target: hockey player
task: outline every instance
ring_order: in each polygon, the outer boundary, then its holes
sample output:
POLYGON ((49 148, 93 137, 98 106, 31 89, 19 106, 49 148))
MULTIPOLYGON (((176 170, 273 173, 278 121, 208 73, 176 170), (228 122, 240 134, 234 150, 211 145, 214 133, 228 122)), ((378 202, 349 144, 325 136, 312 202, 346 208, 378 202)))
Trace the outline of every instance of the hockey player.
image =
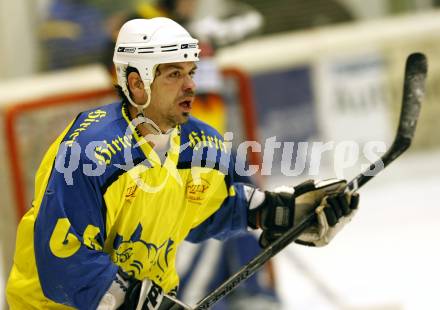
MULTIPOLYGON (((185 303, 194 304, 201 299, 227 279, 237 270, 260 252, 257 236, 250 232, 234 236, 223 242, 217 242, 213 239, 209 239, 196 245, 183 242, 180 246, 180 252, 185 258, 177 261, 176 269, 180 277, 179 291, 177 297, 185 303)), ((213 43, 219 43, 216 34, 223 33, 222 42, 226 42, 225 31, 211 28, 210 36, 204 29, 203 40, 198 42, 201 51, 199 57, 197 74, 193 77, 197 87, 195 96, 191 106, 191 114, 217 130, 220 134, 224 133, 228 124, 226 119, 227 111, 225 99, 222 95, 223 83, 220 70, 213 57, 215 50, 213 43)), ((213 306, 212 310, 241 309, 261 309, 268 310, 280 308, 280 301, 277 295, 275 283, 277 278, 273 267, 270 262, 227 296, 213 306)), ((161 0, 154 5, 148 2, 142 2, 129 14, 118 14, 113 17, 111 25, 112 41, 112 47, 116 43, 118 32, 123 23, 130 19, 143 18, 168 17, 187 27, 194 22, 196 5, 201 3, 193 0, 161 0)), ((243 18, 238 18, 236 9, 230 22, 235 30, 244 30, 248 29, 249 35, 253 33, 253 29, 246 28, 249 11, 243 12, 243 18), (242 20, 245 24, 238 23, 242 20)), ((109 48, 107 65, 116 81, 116 74, 113 63, 113 56, 109 48)), ((245 183, 253 183, 251 178, 234 174, 234 181, 245 183)), ((236 38, 236 32, 232 31, 226 32, 236 38)), ((245 38, 245 33, 241 32, 239 39, 245 38)), ((225 26, 229 23, 224 22, 216 24, 225 26)), ((196 30, 203 27, 191 27, 196 30)), ((230 154, 234 158, 234 149, 230 154)))
POLYGON ((231 171, 234 167, 222 138, 214 129, 190 116, 195 87, 192 77, 196 69, 199 51, 197 43, 182 26, 167 18, 129 20, 120 30, 114 54, 114 60, 122 101, 80 113, 49 148, 37 172, 33 205, 19 223, 13 267, 7 285, 7 299, 11 309, 168 309, 179 302, 173 298, 180 281, 175 270, 176 249, 184 239, 195 242, 211 238, 223 239, 243 230, 262 228, 260 243, 265 247, 310 213, 316 211, 319 221, 298 238, 297 242, 320 246, 325 245, 353 215, 358 203, 358 196, 342 192, 346 183, 340 179, 320 183, 309 181, 280 192, 263 192, 248 185, 234 182, 231 171))

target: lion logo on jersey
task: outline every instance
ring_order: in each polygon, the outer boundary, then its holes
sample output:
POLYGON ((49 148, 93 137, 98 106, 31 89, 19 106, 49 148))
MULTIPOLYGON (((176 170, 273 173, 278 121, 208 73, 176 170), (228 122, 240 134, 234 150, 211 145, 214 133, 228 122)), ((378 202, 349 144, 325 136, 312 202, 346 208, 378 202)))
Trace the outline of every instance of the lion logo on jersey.
POLYGON ((154 272, 160 281, 161 276, 158 274, 163 274, 168 267, 169 261, 169 255, 173 248, 174 240, 168 239, 158 245, 151 243, 149 243, 141 239, 142 231, 142 225, 139 224, 129 240, 124 240, 121 235, 117 234, 114 241, 114 250, 112 254, 112 261, 123 268, 126 273, 137 278, 142 278, 146 275, 154 272))

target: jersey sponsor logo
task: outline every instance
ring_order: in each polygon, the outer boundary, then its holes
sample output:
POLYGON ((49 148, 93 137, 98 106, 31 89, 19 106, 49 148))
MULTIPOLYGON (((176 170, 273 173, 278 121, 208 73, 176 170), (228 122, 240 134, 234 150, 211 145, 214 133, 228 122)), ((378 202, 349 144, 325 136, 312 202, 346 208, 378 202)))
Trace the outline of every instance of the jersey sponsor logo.
POLYGON ((127 148, 131 148, 132 144, 132 135, 126 135, 122 137, 118 135, 108 143, 107 140, 102 141, 101 145, 96 147, 95 148, 94 156, 98 161, 99 165, 109 165, 113 156, 127 148))
POLYGON ((216 136, 205 135, 204 131, 202 130, 199 132, 192 131, 188 136, 189 142, 189 146, 195 150, 198 150, 205 147, 215 148, 222 151, 227 152, 227 149, 225 143, 220 139, 216 136))
POLYGON ((170 254, 174 249, 174 242, 171 238, 164 241, 159 245, 147 242, 141 239, 142 235, 142 225, 138 224, 137 228, 127 241, 123 236, 117 234, 113 242, 113 246, 114 250, 111 256, 113 262, 121 267, 128 275, 140 278, 147 277, 161 283, 163 275, 168 268, 170 254))
POLYGON ((193 179, 187 184, 187 188, 186 190, 187 194, 187 198, 189 202, 197 204, 202 204, 205 198, 206 198, 206 194, 210 186, 210 183, 205 179, 201 177, 199 178, 193 179))
POLYGON ((100 122, 100 119, 105 117, 107 113, 108 112, 99 109, 88 113, 87 118, 83 120, 75 130, 69 136, 69 140, 65 141, 67 146, 71 146, 75 141, 80 134, 81 132, 86 131, 89 126, 93 123, 97 123, 100 122))
POLYGON ((133 200, 131 199, 135 198, 137 189, 138 189, 138 187, 137 185, 133 185, 133 186, 128 187, 126 191, 125 196, 126 200, 133 200))

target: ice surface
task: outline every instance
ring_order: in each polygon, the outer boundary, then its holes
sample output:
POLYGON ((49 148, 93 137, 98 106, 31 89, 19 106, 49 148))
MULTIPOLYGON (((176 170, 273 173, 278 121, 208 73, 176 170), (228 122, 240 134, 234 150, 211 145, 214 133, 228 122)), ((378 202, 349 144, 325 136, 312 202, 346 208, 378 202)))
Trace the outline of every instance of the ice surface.
MULTIPOLYGON (((360 190, 361 196, 360 210, 355 218, 328 247, 317 249, 291 245, 276 258, 276 265, 280 292, 284 301, 284 309, 312 309, 316 310, 333 309, 341 309, 329 298, 304 273, 300 271, 291 255, 298 257, 311 273, 334 295, 332 299, 339 299, 339 304, 349 305, 354 309, 440 309, 440 300, 438 296, 440 249, 440 200, 437 195, 440 194, 440 152, 432 152, 428 154, 418 154, 404 155, 360 190), (391 307, 378 308, 387 305, 391 307)), ((283 181, 273 180, 278 183, 283 181)))

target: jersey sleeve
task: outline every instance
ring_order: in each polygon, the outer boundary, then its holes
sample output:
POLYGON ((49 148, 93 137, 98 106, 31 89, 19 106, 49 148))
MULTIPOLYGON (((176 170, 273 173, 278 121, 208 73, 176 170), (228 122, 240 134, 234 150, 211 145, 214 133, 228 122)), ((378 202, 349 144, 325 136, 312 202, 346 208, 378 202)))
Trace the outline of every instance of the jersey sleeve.
MULTIPOLYGON (((101 298, 115 277, 118 268, 102 250, 105 238, 105 205, 97 183, 94 183, 94 179, 85 175, 82 169, 84 159, 80 159, 76 170, 70 175, 58 171, 56 162, 53 168, 45 190, 42 195, 34 231, 34 246, 38 273, 42 289, 46 297, 56 302, 80 309, 92 309, 96 308, 101 298)), ((71 155, 70 160, 76 156, 71 155)))

